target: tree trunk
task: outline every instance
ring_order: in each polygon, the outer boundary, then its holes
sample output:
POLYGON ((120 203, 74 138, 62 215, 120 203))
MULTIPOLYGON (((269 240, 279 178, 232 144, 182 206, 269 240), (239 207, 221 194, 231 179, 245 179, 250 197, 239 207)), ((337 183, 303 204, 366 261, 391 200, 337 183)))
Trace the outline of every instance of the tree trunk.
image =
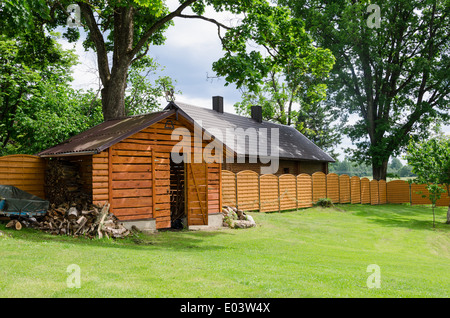
POLYGON ((127 85, 127 81, 128 67, 123 66, 121 70, 114 74, 113 71, 111 78, 105 83, 101 93, 102 93, 102 108, 103 112, 104 120, 105 121, 126 116, 125 107, 125 93, 127 85))
POLYGON ((447 219, 446 224, 450 224, 450 203, 448 208, 447 215, 447 219))
POLYGON ((386 180, 387 174, 387 172, 388 160, 383 160, 382 164, 380 165, 375 162, 375 160, 373 160, 372 165, 373 175, 373 179, 376 180, 386 180))

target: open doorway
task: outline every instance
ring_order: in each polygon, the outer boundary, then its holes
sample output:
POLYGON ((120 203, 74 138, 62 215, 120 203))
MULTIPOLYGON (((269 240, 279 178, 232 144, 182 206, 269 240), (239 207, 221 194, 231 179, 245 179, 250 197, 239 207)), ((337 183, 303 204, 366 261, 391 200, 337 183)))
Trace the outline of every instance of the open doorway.
POLYGON ((183 229, 187 223, 185 209, 185 181, 184 183, 185 173, 184 162, 179 163, 175 163, 171 157, 170 162, 170 198, 171 220, 171 228, 176 229, 183 229))

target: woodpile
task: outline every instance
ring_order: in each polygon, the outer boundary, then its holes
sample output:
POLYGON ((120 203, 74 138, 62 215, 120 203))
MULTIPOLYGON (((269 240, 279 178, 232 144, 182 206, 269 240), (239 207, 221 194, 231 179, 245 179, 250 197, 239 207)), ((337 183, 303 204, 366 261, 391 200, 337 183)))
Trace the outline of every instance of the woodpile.
POLYGON ((124 238, 132 233, 122 225, 113 214, 109 212, 109 204, 105 204, 103 207, 91 205, 89 210, 83 210, 79 211, 76 207, 66 203, 57 207, 53 204, 45 215, 38 219, 33 217, 19 220, 11 220, 6 227, 14 227, 19 230, 17 225, 33 228, 55 235, 83 236, 91 238, 101 238, 105 237, 118 238, 124 238))
POLYGON ((256 226, 256 224, 252 217, 244 212, 243 210, 238 209, 235 207, 227 206, 223 206, 222 212, 223 216, 223 226, 233 228, 247 228, 256 226))
POLYGON ((46 199, 52 203, 58 206, 62 205, 68 202, 75 202, 78 209, 85 210, 87 209, 87 205, 91 199, 89 194, 83 189, 83 181, 80 174, 80 167, 78 163, 62 160, 49 160, 47 166, 45 176, 45 191, 46 199))

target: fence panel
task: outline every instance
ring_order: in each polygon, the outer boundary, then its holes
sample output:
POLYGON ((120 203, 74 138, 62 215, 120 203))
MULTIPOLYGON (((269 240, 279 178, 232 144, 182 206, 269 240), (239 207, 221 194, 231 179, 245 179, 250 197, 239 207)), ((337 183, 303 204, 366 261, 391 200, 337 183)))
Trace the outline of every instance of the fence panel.
POLYGON ((301 174, 296 177, 297 181, 297 190, 298 208, 301 208, 312 207, 312 201, 313 203, 312 194, 312 178, 310 175, 306 174, 301 174))
POLYGON ((259 210, 259 196, 260 192, 259 187, 259 183, 258 181, 259 177, 258 173, 248 170, 247 170, 236 173, 237 183, 237 197, 238 205, 239 209, 246 210, 259 210))
MULTIPOLYGON (((431 204, 428 198, 422 198, 422 195, 429 195, 425 184, 415 184, 409 185, 407 181, 399 180, 387 182, 383 180, 378 181, 354 176, 343 175, 339 176, 333 173, 326 175, 321 172, 316 172, 312 176, 304 173, 298 175, 284 174, 278 177, 274 175, 264 175, 260 176, 255 172, 247 170, 235 174, 229 171, 222 170, 222 199, 224 205, 236 206, 236 199, 240 209, 254 211, 269 212, 311 207, 321 198, 329 197, 334 203, 369 204, 374 205, 392 203, 431 204)), ((435 203, 439 206, 449 206, 450 198, 447 192, 435 203)), ((7 165, 0 159, 0 172, 8 173, 7 165)), ((0 184, 5 183, 5 175, 0 176, 0 184)), ((17 170, 17 163, 20 159, 14 159, 14 169, 17 170)), ((37 156, 32 160, 28 158, 25 162, 36 160, 37 156)), ((29 168, 30 164, 26 163, 24 168, 29 168)), ((41 178, 43 179, 43 172, 41 178)))
POLYGON ((278 181, 279 181, 277 176, 270 174, 260 176, 260 195, 261 205, 260 212, 268 212, 279 211, 279 202, 278 185, 278 181))
POLYGON ((379 204, 385 204, 387 203, 386 190, 386 182, 385 180, 381 180, 378 182, 379 186, 379 204))
POLYGON ((437 206, 449 206, 450 204, 450 198, 448 194, 448 190, 449 190, 446 186, 447 192, 441 194, 441 199, 437 200, 436 205, 437 206))
MULTIPOLYGON (((414 205, 414 204, 419 205, 426 205, 431 204, 431 202, 428 197, 429 193, 429 192, 426 187, 426 184, 413 184, 415 183, 411 184, 411 204, 414 205), (424 197, 421 196, 426 196, 424 197)), ((446 188, 447 192, 441 194, 441 198, 436 202, 436 206, 448 206, 450 202, 450 199, 448 195, 448 191, 445 185, 442 186, 446 188)))
POLYGON ((37 156, 25 155, 10 155, 8 156, 0 157, 0 185, 9 185, 14 186, 24 191, 28 192, 41 198, 45 198, 45 169, 46 165, 45 160, 37 156))
POLYGON ((222 170, 222 204, 235 207, 236 205, 236 177, 235 173, 226 170, 222 170))
POLYGON ((409 185, 406 181, 400 180, 395 180, 387 183, 387 202, 390 203, 409 203, 410 201, 410 189, 409 185))
POLYGON ((280 210, 287 210, 296 209, 297 207, 296 183, 296 179, 294 175, 290 174, 284 174, 279 177, 279 182, 280 204, 280 210))
POLYGON ((320 172, 316 172, 312 174, 312 181, 313 197, 313 201, 314 203, 318 201, 318 200, 322 198, 326 198, 327 193, 326 190, 326 176, 324 173, 320 172))
POLYGON ((338 203, 340 202, 339 191, 339 177, 336 173, 331 173, 326 176, 327 188, 327 198, 331 199, 333 203, 338 203))
POLYGON ((359 177, 355 176, 354 176, 350 178, 351 188, 351 203, 354 204, 361 203, 361 181, 359 177))
POLYGON ((379 182, 376 180, 371 180, 370 183, 370 204, 373 205, 378 205, 379 203, 379 182))
POLYGON ((370 196, 370 182, 368 178, 362 178, 361 181, 361 204, 369 204, 371 203, 370 196))
POLYGON ((347 175, 342 175, 340 176, 339 177, 339 188, 340 200, 339 198, 340 203, 349 203, 351 199, 350 184, 350 177, 347 175))

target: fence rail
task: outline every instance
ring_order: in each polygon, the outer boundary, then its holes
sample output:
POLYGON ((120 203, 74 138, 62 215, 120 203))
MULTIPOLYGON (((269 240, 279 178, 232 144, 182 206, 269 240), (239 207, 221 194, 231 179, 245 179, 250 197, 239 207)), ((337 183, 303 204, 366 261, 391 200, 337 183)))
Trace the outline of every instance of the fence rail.
MULTIPOLYGON (((423 199, 422 195, 429 195, 425 184, 410 184, 404 180, 384 181, 371 180, 367 178, 351 177, 347 175, 327 174, 317 172, 311 175, 303 174, 296 176, 291 174, 275 175, 259 175, 255 172, 247 170, 236 173, 222 170, 222 184, 223 204, 250 211, 271 212, 310 207, 321 198, 329 198, 335 203, 356 203, 375 205, 391 203, 431 204, 427 197, 423 199)), ((444 192, 441 199, 437 201, 437 206, 448 206, 450 202, 449 194, 444 192)))
POLYGON ((45 160, 36 156, 28 155, 10 155, 6 156, 0 157, 0 185, 11 185, 42 198, 45 197, 44 189, 45 171, 45 160))

